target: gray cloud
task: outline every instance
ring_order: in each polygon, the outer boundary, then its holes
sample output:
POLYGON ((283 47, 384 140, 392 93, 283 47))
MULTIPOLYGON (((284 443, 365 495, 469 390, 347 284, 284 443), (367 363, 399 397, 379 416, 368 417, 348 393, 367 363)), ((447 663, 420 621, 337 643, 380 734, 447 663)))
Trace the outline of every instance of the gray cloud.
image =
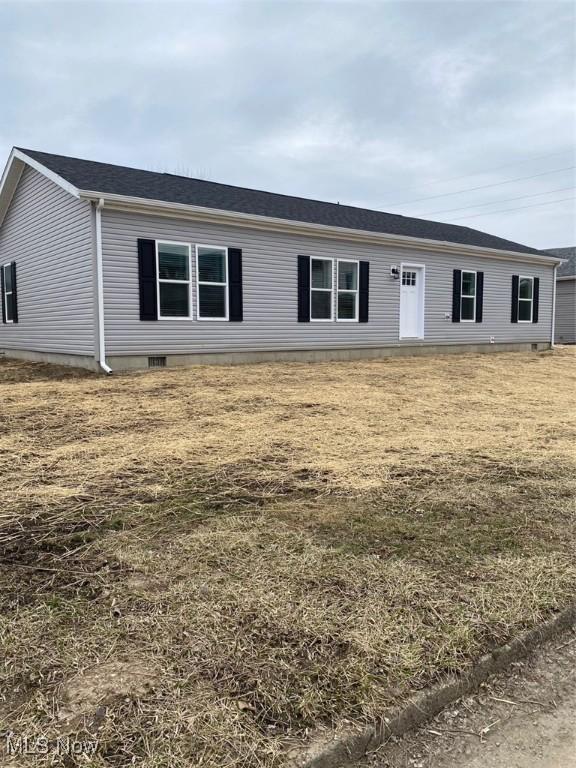
MULTIPOLYGON (((471 214, 558 199, 572 192, 498 204, 510 198, 576 185, 574 172, 565 172, 492 188, 398 207, 396 203, 574 165, 575 83, 574 5, 562 2, 231 2, 0 2, 0 154, 6 158, 12 144, 148 168, 186 173, 242 185, 384 209, 412 215, 495 201, 493 206, 469 209, 471 214)), ((576 242, 574 202, 567 202, 459 221, 537 247, 569 245, 576 242)))

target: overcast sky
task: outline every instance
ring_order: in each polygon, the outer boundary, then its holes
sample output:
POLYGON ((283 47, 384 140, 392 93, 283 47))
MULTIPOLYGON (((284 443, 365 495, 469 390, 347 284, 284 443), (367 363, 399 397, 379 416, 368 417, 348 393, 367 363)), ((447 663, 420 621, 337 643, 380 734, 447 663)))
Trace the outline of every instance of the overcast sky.
POLYGON ((0 154, 4 161, 12 145, 206 178, 218 181, 436 219, 451 220, 541 248, 575 244, 575 149, 575 5, 571 2, 293 2, 122 2, 0 2, 0 154), (483 214, 525 206, 522 210, 483 214))

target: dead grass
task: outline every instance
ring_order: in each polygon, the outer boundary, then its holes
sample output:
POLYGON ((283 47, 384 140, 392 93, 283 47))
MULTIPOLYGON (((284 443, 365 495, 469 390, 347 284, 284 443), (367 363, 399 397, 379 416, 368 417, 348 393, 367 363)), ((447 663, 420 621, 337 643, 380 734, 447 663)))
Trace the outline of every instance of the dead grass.
POLYGON ((316 723, 377 717, 387 705, 449 672, 462 670, 480 654, 565 605, 575 594, 574 455, 575 351, 565 348, 552 353, 424 358, 345 363, 204 367, 101 378, 77 371, 1 361, 0 462, 1 472, 0 541, 3 557, 0 630, 0 716, 15 733, 42 733, 54 738, 73 727, 97 734, 101 745, 93 766, 281 766, 287 745, 299 742, 316 723), (133 669, 150 674, 146 685, 126 685, 133 669), (69 724, 72 689, 83 721, 69 724), (122 685, 109 683, 110 669, 122 685))

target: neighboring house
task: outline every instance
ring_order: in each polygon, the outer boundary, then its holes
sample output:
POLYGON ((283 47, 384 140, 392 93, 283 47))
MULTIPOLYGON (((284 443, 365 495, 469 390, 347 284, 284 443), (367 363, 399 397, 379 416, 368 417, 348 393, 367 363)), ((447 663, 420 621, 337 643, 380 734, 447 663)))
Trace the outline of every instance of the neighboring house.
POLYGON ((0 348, 6 355, 111 370, 203 362, 370 357, 431 351, 541 349, 551 346, 555 264, 558 257, 465 227, 237 187, 14 148, 0 184, 0 263, 2 267, 2 316, 0 348))
POLYGON ((562 344, 571 344, 576 343, 576 247, 546 249, 546 252, 566 261, 557 268, 555 318, 555 340, 562 344))

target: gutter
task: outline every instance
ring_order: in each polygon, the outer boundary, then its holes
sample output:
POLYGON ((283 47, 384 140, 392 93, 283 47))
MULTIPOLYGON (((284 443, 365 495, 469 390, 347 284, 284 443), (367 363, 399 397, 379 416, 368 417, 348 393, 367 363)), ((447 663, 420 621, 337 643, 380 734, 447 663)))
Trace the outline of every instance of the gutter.
POLYGON ((387 246, 436 251, 443 253, 452 253, 536 263, 552 266, 561 263, 561 259, 547 254, 535 254, 487 248, 443 241, 340 227, 224 210, 186 204, 168 202, 87 190, 79 190, 80 198, 93 201, 105 200, 109 208, 137 213, 146 213, 157 216, 179 217, 230 225, 300 234, 381 244, 387 246))
POLYGON ((107 374, 112 374, 112 369, 106 364, 105 347, 104 322, 104 302, 103 279, 102 242, 101 217, 101 212, 105 202, 103 198, 100 198, 95 208, 96 240, 96 266, 97 288, 97 309, 98 331, 98 352, 97 361, 101 369, 107 374))

